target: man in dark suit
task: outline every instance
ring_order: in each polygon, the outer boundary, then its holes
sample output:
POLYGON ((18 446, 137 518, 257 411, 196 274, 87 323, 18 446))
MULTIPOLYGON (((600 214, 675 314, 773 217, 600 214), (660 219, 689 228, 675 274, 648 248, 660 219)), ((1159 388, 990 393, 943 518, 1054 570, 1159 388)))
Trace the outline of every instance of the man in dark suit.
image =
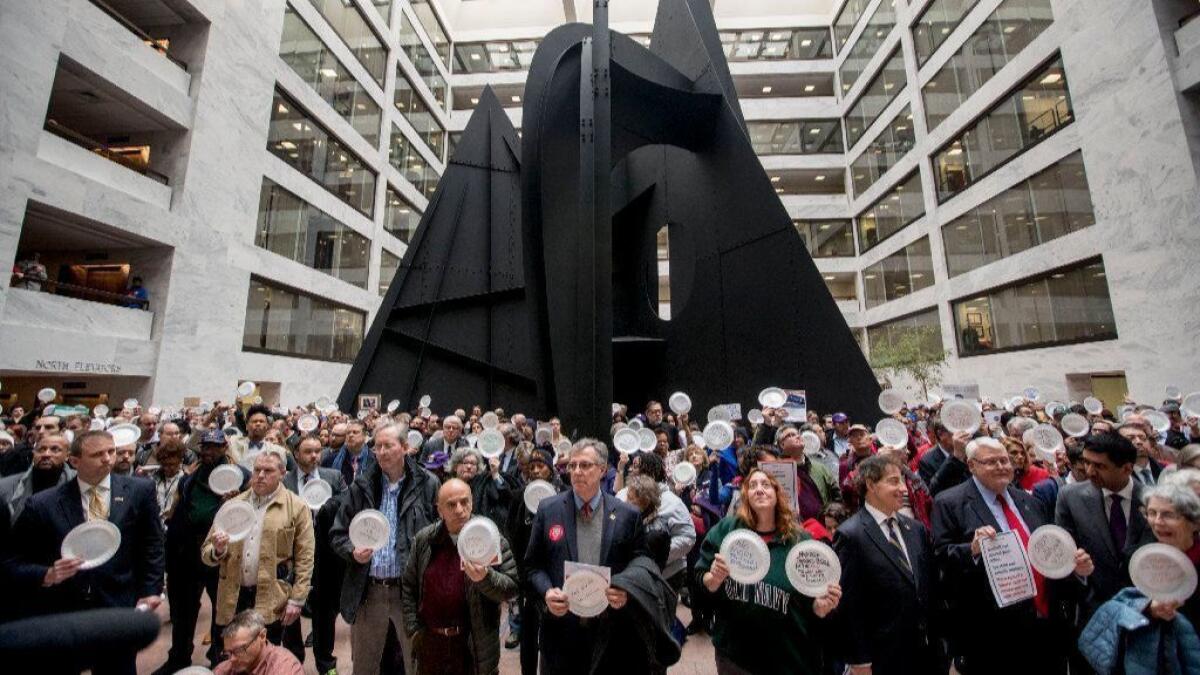
POLYGON ((460 418, 454 415, 449 415, 442 420, 441 437, 432 437, 425 441, 421 447, 418 460, 423 464, 436 452, 445 452, 448 458, 456 449, 469 446, 469 442, 463 437, 463 423, 460 418))
POLYGON ((541 671, 548 675, 562 675, 591 672, 610 673, 619 672, 630 666, 636 672, 638 640, 629 635, 631 627, 620 612, 629 601, 626 591, 609 586, 606 593, 610 608, 596 618, 584 619, 569 613, 569 600, 564 590, 564 565, 568 561, 609 567, 613 575, 620 573, 637 557, 648 555, 640 515, 635 508, 601 491, 600 486, 608 465, 606 446, 598 440, 585 438, 576 442, 569 453, 568 468, 571 480, 571 489, 542 501, 535 515, 524 564, 530 587, 545 602, 548 612, 541 629, 541 671))
POLYGON ((927 531, 919 521, 897 513, 903 505, 907 488, 899 465, 889 457, 876 455, 857 465, 856 486, 865 506, 837 529, 834 546, 841 562, 843 595, 837 613, 843 621, 845 643, 842 656, 854 675, 922 675, 947 672, 948 667, 938 637, 930 629, 937 572, 927 531))
POLYGON ((1148 433, 1145 425, 1138 422, 1127 422, 1120 425, 1117 429, 1117 433, 1131 443, 1136 451, 1136 457, 1132 470, 1134 480, 1146 486, 1151 486, 1157 483, 1164 467, 1161 463, 1152 456, 1152 447, 1150 441, 1150 434, 1155 433, 1152 428, 1148 433))
MULTIPOLYGON (((951 646, 958 671, 964 675, 1059 674, 1065 672, 1070 630, 1055 599, 1077 591, 1078 581, 1069 577, 1053 587, 1035 572, 1037 596, 1002 608, 997 606, 981 555, 981 542, 1002 532, 1015 532, 1024 546, 1031 532, 1050 521, 1043 503, 1013 485, 1014 470, 1004 446, 993 438, 975 438, 965 449, 971 478, 935 497, 932 523, 935 554, 943 576, 943 591, 948 599, 951 646), (1034 635, 1041 636, 1036 648, 1025 649, 1005 641, 1017 635, 1022 640, 1034 635)), ((1085 577, 1092 572, 1092 561, 1082 549, 1076 551, 1075 575, 1085 577)))
POLYGON ((321 466, 337 470, 342 474, 345 484, 349 485, 375 461, 373 452, 366 444, 367 439, 365 426, 361 420, 351 420, 345 423, 345 442, 338 450, 329 455, 321 462, 321 466))
POLYGON ((942 463, 953 455, 953 435, 938 419, 930 423, 930 436, 936 443, 923 453, 918 462, 918 473, 926 485, 930 485, 942 463))
MULTIPOLYGON (((14 534, 18 560, 15 572, 22 583, 45 587, 39 609, 60 612, 99 608, 144 606, 152 611, 159 606, 164 574, 164 536, 153 483, 145 479, 111 475, 116 451, 112 437, 106 431, 90 431, 78 435, 72 443, 70 460, 77 473, 76 479, 31 497, 16 524, 14 534), (121 531, 121 543, 114 557, 98 567, 81 571, 82 560, 59 558, 64 537, 77 526, 90 521, 109 521, 121 531)), ((136 653, 117 650, 92 668, 96 675, 116 674, 133 675, 136 671, 136 653)))
MULTIPOLYGON (((283 482, 286 489, 298 495, 304 486, 314 479, 325 480, 332 488, 332 497, 314 513, 316 547, 312 590, 309 595, 309 604, 312 610, 312 646, 318 674, 336 670, 336 660, 333 654, 335 623, 338 611, 344 564, 330 546, 329 533, 341 499, 347 487, 340 471, 317 466, 323 445, 318 436, 309 434, 301 438, 294 452, 296 468, 286 473, 283 482)), ((284 643, 290 650, 300 641, 300 622, 296 622, 284 628, 284 643)))

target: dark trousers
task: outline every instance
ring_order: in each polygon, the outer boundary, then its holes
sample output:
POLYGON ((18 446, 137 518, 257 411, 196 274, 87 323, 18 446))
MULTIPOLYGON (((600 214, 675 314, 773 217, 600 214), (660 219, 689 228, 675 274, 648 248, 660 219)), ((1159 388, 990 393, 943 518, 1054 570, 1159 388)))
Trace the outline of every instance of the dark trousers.
POLYGON ((335 554, 322 555, 322 551, 318 551, 314 575, 315 582, 309 596, 309 603, 311 610, 312 636, 312 649, 317 672, 323 674, 336 667, 337 663, 333 654, 336 619, 339 613, 340 595, 344 567, 335 554))
POLYGON ((521 637, 519 651, 521 670, 522 675, 538 675, 539 643, 539 636, 541 621, 540 599, 532 592, 527 589, 520 595, 521 637))
POLYGON ((454 636, 443 636, 427 630, 421 634, 414 644, 414 649, 418 675, 471 675, 474 670, 471 660, 471 653, 468 635, 464 633, 454 636))
POLYGON ((219 653, 219 633, 216 629, 215 616, 216 597, 218 581, 218 570, 203 564, 200 560, 200 550, 198 545, 193 549, 189 546, 177 556, 170 557, 167 568, 167 596, 169 604, 169 613, 172 624, 172 642, 168 657, 169 663, 182 666, 192 663, 195 629, 201 605, 201 593, 207 593, 211 605, 214 609, 210 629, 211 643, 206 655, 211 664, 215 664, 219 653))

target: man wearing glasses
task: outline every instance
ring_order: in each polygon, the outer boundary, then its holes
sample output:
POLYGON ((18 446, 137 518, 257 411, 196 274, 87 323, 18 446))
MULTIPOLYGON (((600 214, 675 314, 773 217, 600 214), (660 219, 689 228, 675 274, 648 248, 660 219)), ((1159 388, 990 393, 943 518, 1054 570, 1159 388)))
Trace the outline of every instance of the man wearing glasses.
POLYGON ((629 639, 630 620, 622 613, 629 599, 627 591, 610 586, 606 591, 608 609, 596 617, 585 619, 570 613, 570 602, 564 590, 565 564, 569 561, 610 568, 612 575, 620 574, 636 557, 648 555, 640 516, 635 508, 601 491, 600 485, 608 465, 606 445, 600 441, 587 438, 576 441, 569 452, 567 466, 572 489, 541 501, 534 519, 524 565, 533 592, 544 599, 548 612, 541 630, 541 672, 548 675, 588 672, 620 672, 625 661, 629 659, 636 639, 629 639))
POLYGON ((251 609, 237 614, 225 628, 222 634, 225 650, 223 654, 225 660, 216 667, 214 675, 248 674, 255 675, 303 675, 303 668, 294 655, 286 649, 269 643, 266 638, 266 630, 263 619, 255 610, 251 609))

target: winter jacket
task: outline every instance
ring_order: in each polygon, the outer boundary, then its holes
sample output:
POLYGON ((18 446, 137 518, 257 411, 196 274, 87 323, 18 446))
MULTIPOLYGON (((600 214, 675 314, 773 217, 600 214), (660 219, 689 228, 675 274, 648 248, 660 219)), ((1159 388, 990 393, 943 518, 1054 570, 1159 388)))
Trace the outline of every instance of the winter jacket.
POLYGON ((1193 626, 1180 612, 1171 623, 1148 618, 1143 612, 1151 601, 1135 588, 1126 588, 1098 608, 1081 634, 1078 643, 1079 649, 1099 675, 1195 675, 1200 672, 1200 641, 1193 626))

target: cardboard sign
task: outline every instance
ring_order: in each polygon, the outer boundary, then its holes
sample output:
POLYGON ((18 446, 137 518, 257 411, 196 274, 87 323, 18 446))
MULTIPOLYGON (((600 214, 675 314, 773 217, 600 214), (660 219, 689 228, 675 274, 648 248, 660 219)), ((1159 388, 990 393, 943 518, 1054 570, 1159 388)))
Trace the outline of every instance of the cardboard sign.
POLYGON ((788 421, 799 424, 806 420, 807 410, 807 403, 806 390, 786 390, 787 396, 787 400, 784 407, 788 414, 788 421))
POLYGON ((1009 531, 996 534, 995 538, 985 538, 981 540, 981 553, 991 588, 998 607, 1006 607, 1034 597, 1036 593, 1036 589, 1032 572, 1025 550, 1016 532, 1009 531))
POLYGON ((941 388, 945 399, 961 398, 972 400, 981 400, 980 387, 976 382, 975 384, 943 384, 941 388))
POLYGON ((795 462, 791 460, 764 461, 758 464, 758 468, 775 478, 779 483, 786 499, 788 499, 794 513, 798 512, 797 471, 795 462))

